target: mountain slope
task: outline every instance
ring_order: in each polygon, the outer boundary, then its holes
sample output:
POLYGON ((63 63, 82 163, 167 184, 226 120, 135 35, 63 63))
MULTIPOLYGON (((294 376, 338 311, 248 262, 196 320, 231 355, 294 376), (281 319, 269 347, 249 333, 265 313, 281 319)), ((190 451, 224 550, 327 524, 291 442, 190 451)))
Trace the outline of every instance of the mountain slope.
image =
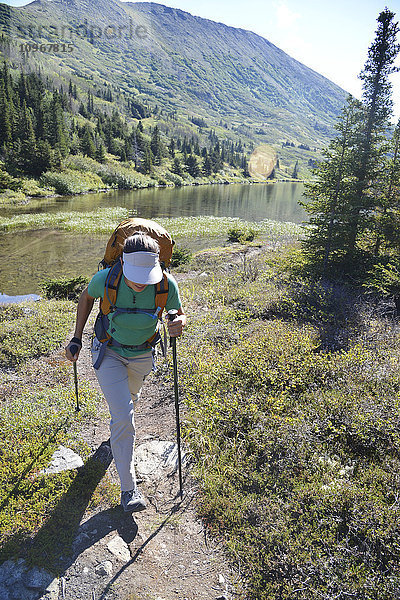
POLYGON ((27 68, 35 68, 59 77, 60 83, 67 82, 70 77, 79 79, 82 88, 109 83, 116 89, 158 106, 171 115, 175 112, 206 119, 208 126, 224 126, 228 138, 252 140, 253 144, 291 142, 321 147, 332 133, 332 126, 344 102, 345 92, 327 79, 303 65, 263 38, 253 33, 191 15, 184 11, 148 2, 125 3, 114 0, 36 0, 25 7, 15 8, 0 4, 0 27, 12 41, 9 45, 3 44, 3 51, 8 53, 13 64, 24 63, 27 68), (58 43, 57 50, 20 52, 20 42, 58 43), (72 51, 66 50, 67 42, 72 42, 72 51))

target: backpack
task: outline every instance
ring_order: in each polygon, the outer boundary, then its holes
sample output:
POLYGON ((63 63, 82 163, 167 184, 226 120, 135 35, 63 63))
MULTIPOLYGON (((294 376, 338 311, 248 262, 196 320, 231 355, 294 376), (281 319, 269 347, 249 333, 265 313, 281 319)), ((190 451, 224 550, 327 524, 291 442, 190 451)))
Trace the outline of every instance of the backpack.
POLYGON ((114 346, 138 350, 147 350, 155 347, 157 343, 161 341, 161 337, 158 328, 152 337, 139 346, 130 346, 121 344, 112 338, 108 332, 110 321, 115 315, 123 313, 136 313, 140 312, 149 314, 155 319, 162 320, 162 314, 168 298, 168 279, 165 271, 170 266, 174 243, 169 233, 161 226, 154 221, 138 218, 130 218, 120 223, 114 231, 108 241, 103 260, 99 263, 99 267, 110 269, 106 279, 103 296, 100 300, 100 310, 97 316, 94 329, 96 337, 101 344, 99 355, 94 365, 95 370, 99 368, 107 346, 111 341, 114 346), (122 275, 122 265, 121 258, 125 239, 132 235, 137 231, 142 231, 157 241, 160 247, 160 261, 163 271, 163 279, 156 285, 155 296, 156 310, 151 309, 123 308, 116 307, 117 294, 122 275))

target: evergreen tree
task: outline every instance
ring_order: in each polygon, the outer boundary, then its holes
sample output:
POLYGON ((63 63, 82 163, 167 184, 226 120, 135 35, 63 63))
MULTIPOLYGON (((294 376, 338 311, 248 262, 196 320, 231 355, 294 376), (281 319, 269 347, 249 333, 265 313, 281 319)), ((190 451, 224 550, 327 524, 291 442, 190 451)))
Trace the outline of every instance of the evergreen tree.
POLYGON ((83 103, 84 102, 81 102, 79 108, 79 114, 80 114, 85 118, 89 117, 88 116, 87 110, 83 103))
POLYGON ((36 139, 32 122, 32 117, 31 112, 28 108, 24 99, 22 106, 22 111, 20 116, 19 133, 20 145, 18 145, 14 158, 15 166, 23 172, 31 174, 36 174, 36 168, 35 163, 37 150, 36 139))
POLYGON ((349 239, 348 221, 353 199, 356 192, 356 183, 353 175, 355 167, 358 162, 358 155, 355 151, 364 114, 361 103, 350 96, 335 127, 338 133, 323 153, 325 160, 319 163, 314 172, 317 181, 306 185, 305 194, 309 201, 304 206, 311 216, 310 221, 311 227, 305 246, 314 263, 318 263, 322 258, 322 271, 326 271, 329 263, 340 264, 344 259, 347 250, 349 239))
POLYGON ((360 160, 355 172, 357 184, 357 193, 354 199, 352 217, 349 224, 350 232, 349 245, 347 255, 352 261, 358 238, 369 226, 370 212, 376 209, 373 197, 369 193, 371 182, 377 177, 381 159, 386 151, 386 142, 385 135, 389 128, 389 119, 392 113, 391 84, 388 77, 397 70, 394 63, 400 47, 396 42, 396 37, 399 30, 398 24, 393 21, 395 14, 386 8, 378 17, 378 26, 375 39, 368 52, 368 58, 360 77, 363 83, 363 102, 365 109, 364 125, 361 131, 359 144, 360 160))
POLYGON ((143 173, 148 174, 150 174, 152 169, 153 163, 153 155, 149 144, 146 144, 145 147, 142 168, 143 173))
POLYGON ((396 254, 399 255, 400 247, 400 118, 392 136, 390 151, 385 165, 382 171, 381 178, 374 193, 379 195, 379 209, 374 214, 376 239, 374 249, 374 256, 377 258, 382 250, 390 253, 394 248, 396 254))
POLYGON ((106 157, 105 148, 103 142, 100 142, 100 143, 96 150, 95 155, 95 159, 102 164, 106 162, 106 157))
POLYGON ((37 143, 37 150, 35 163, 36 171, 35 175, 40 175, 44 172, 53 168, 57 165, 57 161, 55 158, 54 152, 51 147, 49 142, 46 140, 39 140, 37 143))
POLYGON ((142 153, 141 149, 143 146, 143 137, 139 131, 134 128, 133 129, 131 136, 132 158, 135 165, 135 169, 139 168, 141 161, 142 153), (139 144, 139 137, 140 135, 141 144, 139 144))
POLYGON ((180 176, 184 175, 183 174, 183 169, 181 161, 178 157, 175 157, 171 168, 172 172, 180 176))
POLYGON ((152 133, 150 146, 154 159, 154 163, 159 165, 161 163, 161 159, 163 154, 163 150, 160 135, 158 126, 156 125, 154 128, 152 133))
POLYGON ((94 142, 92 130, 89 124, 86 123, 83 128, 80 145, 81 152, 85 155, 89 156, 91 158, 95 158, 96 154, 96 147, 94 142))
POLYGON ((244 177, 250 177, 251 175, 249 171, 248 162, 247 158, 243 155, 241 163, 241 167, 244 177))
POLYGON ((47 129, 45 137, 50 143, 51 147, 58 150, 62 156, 66 156, 68 152, 68 146, 69 138, 65 123, 63 110, 62 108, 60 94, 56 91, 54 91, 52 97, 47 113, 47 129))
POLYGON ((361 104, 350 97, 337 126, 338 136, 333 140, 325 154, 325 161, 316 168, 317 181, 307 187, 305 194, 309 201, 305 206, 311 217, 311 222, 314 226, 310 231, 305 245, 314 264, 318 263, 324 272, 336 266, 342 272, 366 265, 375 252, 369 241, 375 239, 375 250, 381 231, 379 220, 383 210, 381 205, 384 195, 376 191, 386 159, 387 149, 387 135, 392 107, 390 83, 387 78, 395 69, 393 63, 400 49, 396 41, 398 26, 393 20, 394 14, 386 9, 378 16, 378 26, 375 39, 368 52, 368 58, 360 77, 363 82, 363 96, 361 104), (380 233, 372 234, 375 229, 379 229, 380 233))
POLYGON ((212 174, 212 165, 209 154, 208 155, 207 149, 205 153, 203 156, 203 171, 204 175, 209 176, 212 174))
POLYGON ((0 147, 4 145, 9 145, 11 141, 12 137, 12 122, 10 106, 9 100, 8 100, 6 95, 4 81, 0 78, 0 147))
POLYGON ((175 157, 175 141, 173 137, 171 137, 169 146, 168 147, 169 153, 172 159, 173 158, 175 157))
POLYGON ((196 156, 192 154, 189 154, 187 158, 186 163, 186 167, 189 174, 193 177, 199 177, 201 174, 201 170, 196 156))

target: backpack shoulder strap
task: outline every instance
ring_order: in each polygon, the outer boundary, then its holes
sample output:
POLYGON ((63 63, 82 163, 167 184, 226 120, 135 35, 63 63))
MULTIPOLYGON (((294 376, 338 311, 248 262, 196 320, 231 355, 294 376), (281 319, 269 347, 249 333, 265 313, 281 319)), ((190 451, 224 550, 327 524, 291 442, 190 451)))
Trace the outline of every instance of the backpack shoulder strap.
POLYGON ((167 302, 169 289, 169 285, 168 278, 166 272, 164 272, 162 280, 158 283, 156 285, 155 297, 156 313, 159 319, 161 319, 163 310, 164 310, 167 302))
POLYGON ((106 279, 103 297, 100 302, 100 309, 103 314, 107 315, 111 310, 115 309, 115 305, 117 296, 118 287, 120 283, 122 275, 122 265, 120 259, 109 269, 106 279))

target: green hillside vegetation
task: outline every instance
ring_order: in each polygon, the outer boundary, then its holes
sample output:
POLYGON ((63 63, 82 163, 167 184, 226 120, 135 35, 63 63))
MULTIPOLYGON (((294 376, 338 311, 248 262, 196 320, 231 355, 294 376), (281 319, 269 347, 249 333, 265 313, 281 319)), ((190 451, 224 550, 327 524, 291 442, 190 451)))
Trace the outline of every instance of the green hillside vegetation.
MULTIPOLYGON (((220 143, 235 147, 241 146, 248 159, 253 149, 262 144, 272 145, 278 153, 280 164, 275 177, 291 178, 297 161, 299 177, 309 176, 310 164, 320 157, 320 151, 332 134, 332 126, 344 102, 345 93, 335 85, 290 57, 263 38, 252 33, 195 17, 182 11, 151 3, 119 3, 113 0, 97 0, 88 4, 80 0, 72 2, 39 0, 19 9, 0 4, 0 44, 13 72, 17 77, 20 66, 27 73, 39 73, 50 80, 57 90, 69 90, 70 102, 74 113, 93 107, 111 115, 114 109, 136 127, 140 119, 147 133, 156 125, 167 147, 170 139, 197 139, 199 146, 212 150, 210 137, 217 136, 220 143), (295 156, 293 148, 300 150, 295 156)), ((111 154, 119 153, 123 138, 119 137, 111 154)))
MULTIPOLYGON (((0 74, 0 145, 3 164, 0 170, 0 188, 4 201, 22 201, 26 195, 38 196, 51 193, 70 194, 111 188, 132 189, 154 185, 183 185, 191 183, 228 182, 248 178, 247 161, 242 143, 234 144, 225 140, 221 142, 214 131, 210 131, 206 146, 200 147, 198 137, 168 137, 161 132, 157 124, 144 126, 141 120, 132 124, 110 103, 109 111, 96 106, 91 91, 82 101, 71 81, 67 91, 55 89, 48 78, 44 81, 38 74, 21 72, 14 78, 10 72, 7 62, 4 62, 0 74), (24 175, 37 179, 24 180, 24 175)), ((150 112, 141 107, 144 115, 150 112)))

